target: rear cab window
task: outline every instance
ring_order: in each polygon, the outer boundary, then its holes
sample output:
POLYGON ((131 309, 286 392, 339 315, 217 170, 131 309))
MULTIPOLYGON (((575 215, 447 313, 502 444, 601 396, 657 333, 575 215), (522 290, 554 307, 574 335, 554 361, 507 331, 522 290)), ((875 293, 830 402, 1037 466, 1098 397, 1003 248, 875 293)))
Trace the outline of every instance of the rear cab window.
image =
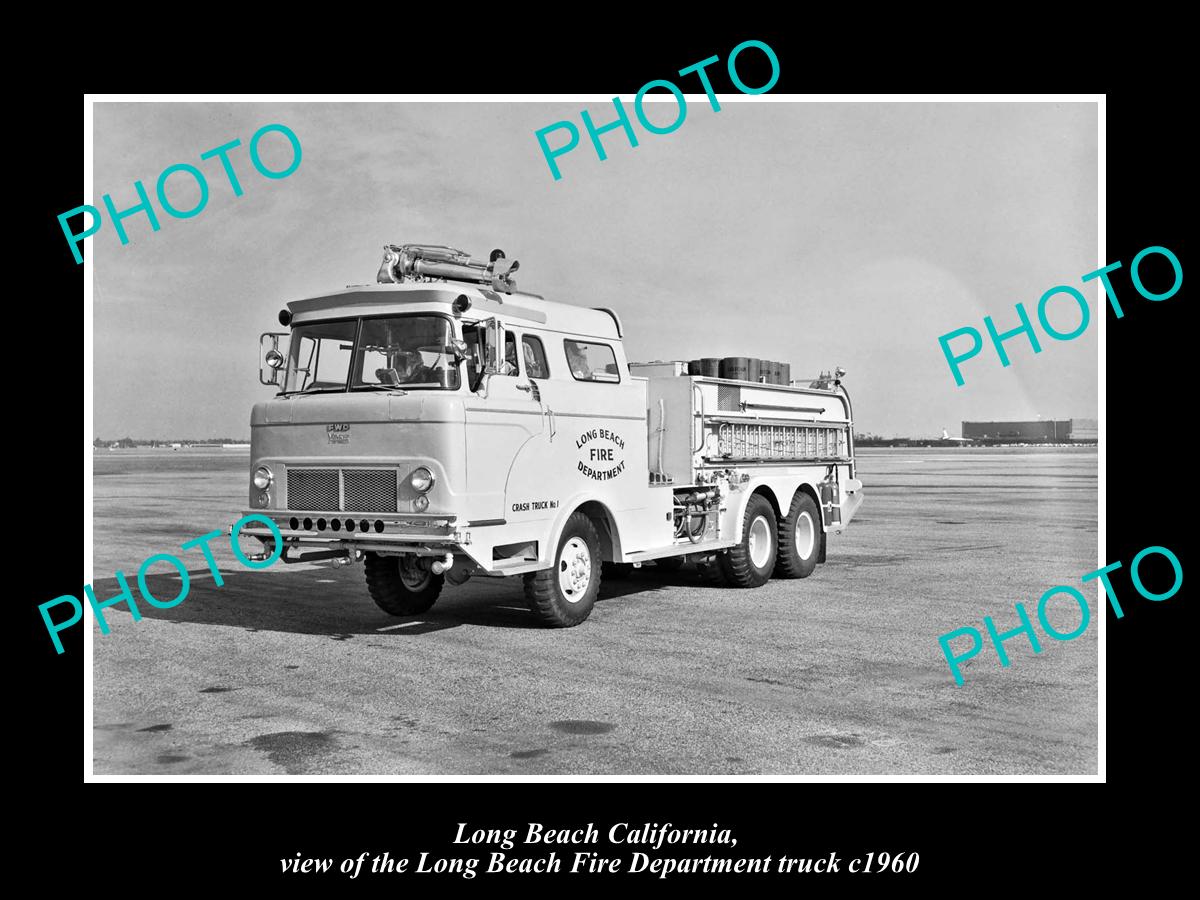
POLYGON ((603 343, 565 339, 564 346, 567 360, 572 376, 575 380, 611 383, 617 383, 621 380, 614 351, 611 346, 603 343))

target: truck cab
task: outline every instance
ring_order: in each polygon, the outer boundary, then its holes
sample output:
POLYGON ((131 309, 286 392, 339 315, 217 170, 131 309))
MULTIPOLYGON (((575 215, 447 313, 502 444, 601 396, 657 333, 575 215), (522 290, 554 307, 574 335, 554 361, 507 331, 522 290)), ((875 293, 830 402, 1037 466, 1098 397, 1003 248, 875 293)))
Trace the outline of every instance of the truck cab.
POLYGON ((774 425, 793 456, 785 457, 754 429, 754 387, 631 365, 625 358, 622 323, 616 312, 559 303, 515 289, 516 263, 495 250, 486 264, 452 248, 423 245, 387 246, 377 282, 289 302, 279 317, 290 332, 262 335, 260 379, 278 392, 253 408, 249 510, 271 522, 241 529, 288 562, 322 559, 364 563, 368 591, 379 607, 393 615, 415 615, 432 607, 445 583, 460 584, 470 577, 522 576, 530 609, 548 626, 578 625, 590 615, 604 569, 658 560, 667 567, 688 557, 719 563, 731 583, 751 586, 823 558, 825 532, 847 525, 862 494, 854 475, 849 400, 838 390, 821 391, 822 409, 795 400, 771 417, 807 416, 811 425, 774 425), (802 480, 808 483, 802 565, 790 568, 778 546, 802 480), (756 515, 743 522, 751 495, 756 515), (814 444, 800 447, 807 426, 814 444))

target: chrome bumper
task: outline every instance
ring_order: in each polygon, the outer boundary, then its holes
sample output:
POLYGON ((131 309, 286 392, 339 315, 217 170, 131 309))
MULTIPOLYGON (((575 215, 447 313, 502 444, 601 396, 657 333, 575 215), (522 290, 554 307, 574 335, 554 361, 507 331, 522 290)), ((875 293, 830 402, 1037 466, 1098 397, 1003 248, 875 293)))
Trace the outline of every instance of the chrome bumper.
MULTIPOLYGON (((448 516, 387 513, 365 514, 326 513, 305 511, 244 509, 241 516, 260 515, 270 519, 275 523, 286 546, 293 547, 307 546, 369 550, 408 550, 419 554, 423 548, 444 553, 446 547, 470 545, 470 533, 458 526, 456 517, 448 516), (351 521, 357 524, 353 530, 348 531, 341 527, 336 531, 330 526, 334 518, 340 522, 351 521), (369 525, 367 531, 360 528, 364 521, 369 525), (312 527, 303 527, 306 520, 312 527)), ((249 522, 241 528, 240 534, 266 542, 274 540, 273 532, 261 522, 249 522)))

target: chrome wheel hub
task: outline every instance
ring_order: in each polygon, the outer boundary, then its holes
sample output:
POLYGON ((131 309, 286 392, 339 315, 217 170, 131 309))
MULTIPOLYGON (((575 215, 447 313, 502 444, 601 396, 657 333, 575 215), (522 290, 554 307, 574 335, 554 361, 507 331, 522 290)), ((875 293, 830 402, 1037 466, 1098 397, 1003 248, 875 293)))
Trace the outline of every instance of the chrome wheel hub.
POLYGON ((590 584, 592 572, 592 558, 586 542, 579 537, 572 537, 564 545, 560 554, 558 569, 560 591, 569 603, 579 602, 585 594, 590 584))
POLYGON ((760 569, 764 568, 769 560, 772 547, 772 540, 771 529, 765 517, 759 516, 750 524, 748 539, 748 547, 750 559, 753 565, 760 569))
POLYGON ((799 559, 808 560, 814 549, 816 538, 816 531, 814 523, 809 512, 802 512, 798 517, 795 530, 795 548, 799 559))

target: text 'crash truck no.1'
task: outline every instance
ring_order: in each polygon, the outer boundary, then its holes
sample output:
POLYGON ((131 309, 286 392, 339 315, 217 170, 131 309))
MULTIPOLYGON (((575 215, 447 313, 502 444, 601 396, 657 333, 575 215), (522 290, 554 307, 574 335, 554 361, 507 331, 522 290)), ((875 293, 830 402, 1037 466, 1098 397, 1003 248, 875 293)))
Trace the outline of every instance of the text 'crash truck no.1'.
MULTIPOLYGON (((250 511, 274 519, 283 541, 283 561, 364 561, 368 593, 388 614, 411 615, 429 610, 446 582, 459 585, 471 576, 523 576, 527 603, 547 626, 574 626, 589 617, 603 573, 651 562, 673 569, 689 558, 720 572, 733 587, 757 587, 776 577, 807 577, 824 558, 827 532, 841 533, 862 501, 862 485, 855 475, 851 405, 838 374, 802 388, 785 383, 783 364, 731 365, 722 379, 709 359, 698 376, 681 363, 627 364, 617 313, 562 304, 517 290, 512 276, 519 264, 495 250, 487 263, 445 246, 387 246, 377 283, 290 302, 279 318, 291 334, 263 334, 260 379, 280 392, 253 407, 250 511)), ((273 554, 275 537, 263 523, 242 528, 273 554)))

